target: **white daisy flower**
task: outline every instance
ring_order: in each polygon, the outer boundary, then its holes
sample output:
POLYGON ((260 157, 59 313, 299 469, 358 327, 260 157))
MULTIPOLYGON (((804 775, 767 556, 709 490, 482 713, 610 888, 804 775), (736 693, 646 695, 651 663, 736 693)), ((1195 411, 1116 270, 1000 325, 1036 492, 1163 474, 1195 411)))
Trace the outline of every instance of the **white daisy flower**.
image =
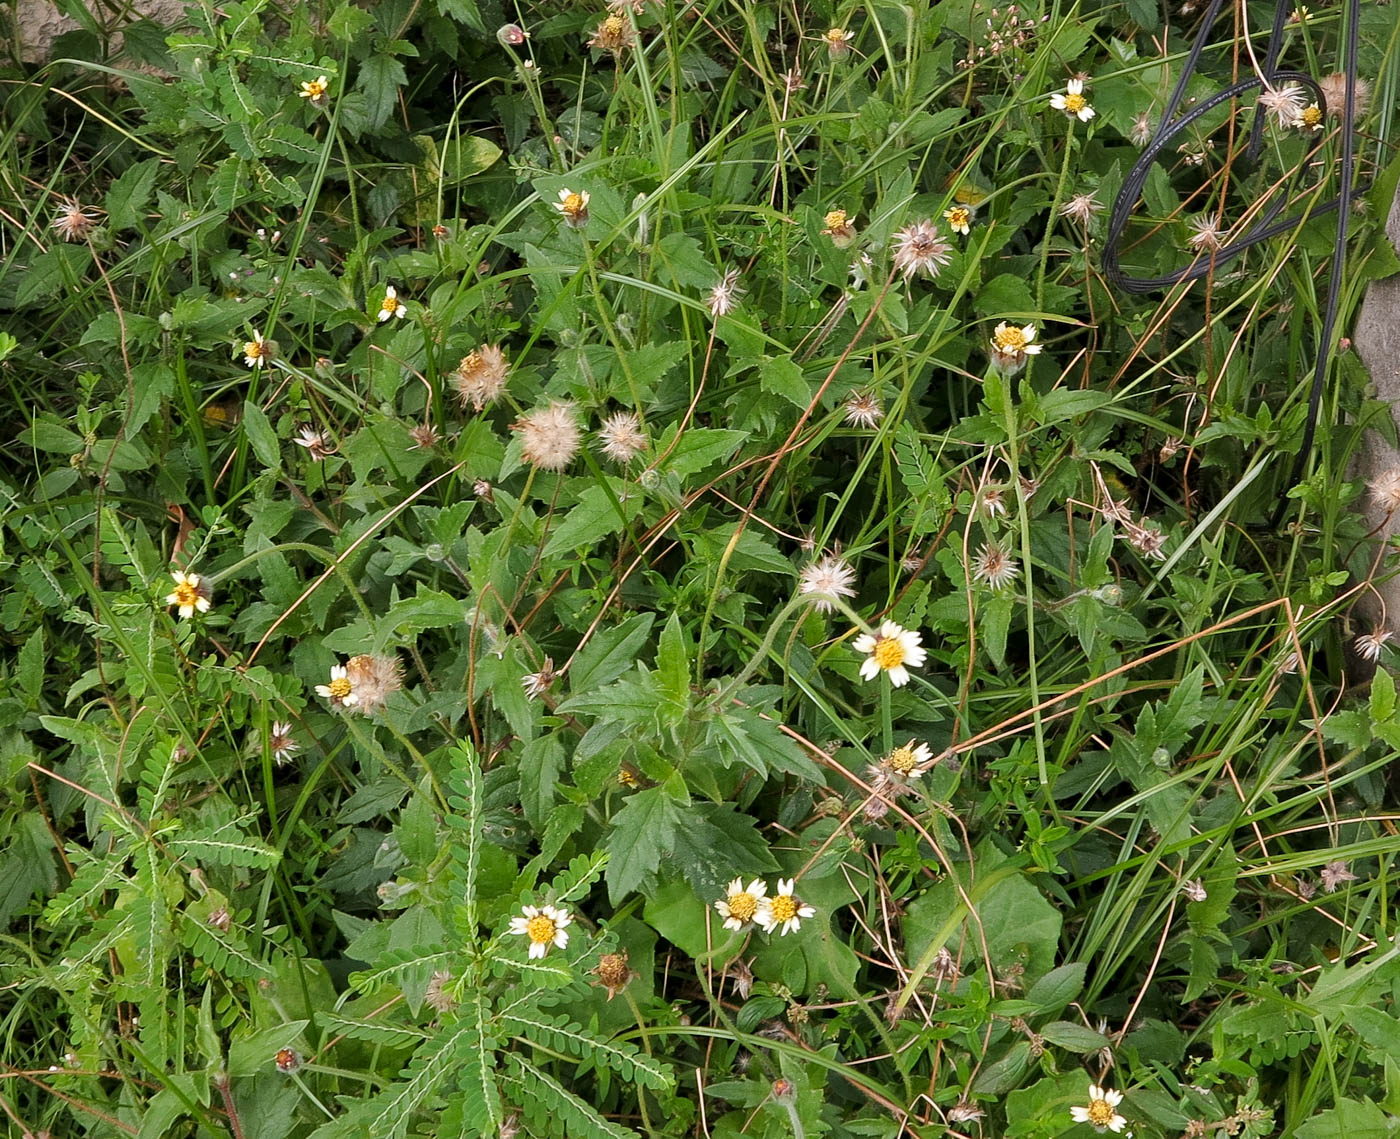
POLYGON ((565 929, 573 920, 567 911, 547 905, 540 907, 526 905, 522 907, 522 914, 511 918, 508 933, 515 935, 522 935, 528 938, 530 943, 528 954, 529 958, 543 958, 552 944, 561 949, 567 947, 568 935, 565 929))
POLYGON ((762 899, 756 920, 770 934, 781 926, 781 936, 800 929, 801 921, 815 916, 815 909, 794 895, 794 879, 778 879, 775 897, 762 899))
POLYGON ((714 907, 724 919, 723 927, 736 931, 742 931, 755 921, 764 902, 767 888, 765 883, 756 879, 750 882, 746 890, 742 878, 736 878, 729 885, 725 897, 714 902, 714 907))
POLYGON ((395 318, 403 318, 406 314, 407 310, 397 296, 396 288, 392 285, 386 285, 384 296, 380 303, 377 319, 380 323, 395 318))
POLYGON ((1118 1133, 1123 1131, 1128 1121, 1115 1110, 1124 1097, 1120 1091, 1091 1084, 1088 1089, 1088 1106, 1073 1105, 1070 1110, 1074 1122, 1089 1123, 1098 1132, 1110 1131, 1118 1133))
POLYGON ((1068 117, 1076 118, 1082 122, 1089 122, 1096 113, 1083 93, 1084 83, 1082 79, 1072 78, 1067 83, 1065 93, 1056 92, 1050 96, 1051 108, 1061 111, 1068 117))
POLYGON ((881 671, 888 673, 891 683, 898 688, 907 684, 909 679, 908 667, 921 667, 926 659, 926 651, 921 646, 921 634, 916 631, 906 630, 895 622, 885 620, 876 634, 863 633, 853 642, 856 651, 868 654, 860 669, 861 677, 866 680, 874 679, 881 671))
POLYGON ((337 706, 349 706, 355 704, 358 699, 353 690, 353 686, 345 666, 337 665, 331 668, 329 683, 324 685, 317 685, 315 689, 317 694, 337 706))
POLYGON ((211 609, 210 591, 198 574, 173 571, 171 575, 175 588, 165 599, 166 604, 179 606, 180 617, 190 619, 195 612, 206 613, 211 609))

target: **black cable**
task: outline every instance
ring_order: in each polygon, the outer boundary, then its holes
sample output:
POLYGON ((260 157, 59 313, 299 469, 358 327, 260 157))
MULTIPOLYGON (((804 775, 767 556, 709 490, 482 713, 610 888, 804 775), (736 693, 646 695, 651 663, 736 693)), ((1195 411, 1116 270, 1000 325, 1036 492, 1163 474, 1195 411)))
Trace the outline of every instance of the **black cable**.
MULTIPOLYGON (((1253 76, 1229 86, 1180 117, 1175 118, 1225 0, 1210 0, 1201 26, 1149 144, 1129 172, 1114 202, 1102 257, 1102 269, 1111 285, 1129 293, 1146 293, 1204 277, 1249 248, 1298 227, 1308 218, 1336 210, 1338 216, 1327 304, 1319 340, 1304 438, 1288 484, 1296 484, 1313 444, 1338 308, 1351 198, 1361 191, 1353 187, 1356 66, 1360 11, 1359 0, 1348 0, 1343 72, 1346 78, 1341 130, 1342 153, 1339 196, 1283 220, 1276 220, 1291 192, 1281 191, 1276 202, 1238 239, 1180 269, 1157 277, 1135 277, 1122 272, 1118 249, 1156 160, 1172 138, 1220 105, 1257 88, 1274 88, 1281 82, 1300 85, 1312 91, 1325 122, 1327 101, 1315 79, 1300 72, 1275 70, 1280 51, 1287 0, 1277 0, 1261 76, 1253 76)), ((1256 160, 1262 143, 1263 115, 1256 104, 1246 157, 1256 160)), ((1322 144, 1321 136, 1295 167, 1292 182, 1297 182, 1322 144)), ((1276 529, 1289 500, 1282 496, 1270 525, 1276 529)))

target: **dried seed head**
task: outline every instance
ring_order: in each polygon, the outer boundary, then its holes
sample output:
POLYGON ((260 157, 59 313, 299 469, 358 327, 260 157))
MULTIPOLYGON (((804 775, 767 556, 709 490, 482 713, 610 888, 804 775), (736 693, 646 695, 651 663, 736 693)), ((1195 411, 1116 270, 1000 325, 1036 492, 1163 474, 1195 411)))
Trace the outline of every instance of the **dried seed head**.
POLYGON ((618 412, 606 417, 598 433, 603 452, 610 458, 621 464, 626 465, 646 448, 648 439, 637 415, 631 412, 618 412))
MULTIPOLYGON (((1346 93, 1346 75, 1342 73, 1335 73, 1325 77, 1319 81, 1319 87, 1322 92, 1327 118, 1340 118, 1344 112, 1346 93)), ((1368 110, 1371 91, 1371 84, 1359 76, 1355 81, 1354 109, 1356 119, 1360 120, 1368 110)))
POLYGON ((84 242, 100 220, 101 212, 94 207, 84 206, 74 198, 67 198, 62 200, 54 218, 50 223, 51 227, 65 242, 84 242))
POLYGON ((1400 508, 1400 468, 1392 468, 1381 473, 1368 483, 1368 491, 1371 501, 1388 515, 1400 508))
POLYGON ((894 267, 908 280, 917 274, 936 278, 944 267, 950 263, 953 247, 942 239, 932 221, 925 219, 897 231, 892 239, 894 267))
POLYGON ((458 1003, 456 996, 447 986, 453 976, 449 971, 439 970, 432 973, 424 995, 424 1001, 438 1013, 450 1012, 458 1003))
POLYGON ((598 985, 606 990, 610 1001, 640 974, 628 967, 628 954, 624 951, 620 953, 602 955, 593 971, 598 985))
POLYGON ((416 425, 409 430, 409 434, 413 441, 411 449, 430 450, 436 447, 440 440, 440 434, 433 425, 426 423, 416 425))

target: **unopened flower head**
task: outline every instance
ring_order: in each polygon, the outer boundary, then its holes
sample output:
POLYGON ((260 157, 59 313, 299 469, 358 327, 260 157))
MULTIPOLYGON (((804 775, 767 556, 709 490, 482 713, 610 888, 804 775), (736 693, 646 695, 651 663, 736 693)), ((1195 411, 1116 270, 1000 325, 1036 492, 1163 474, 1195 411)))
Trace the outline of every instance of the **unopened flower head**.
POLYGON ((1353 642, 1353 646, 1358 656, 1369 662, 1379 661, 1384 646, 1392 637, 1392 631, 1382 628, 1377 628, 1368 633, 1359 635, 1353 642))
POLYGON ((378 307, 377 320, 383 322, 396 318, 402 318, 407 314, 406 306, 401 302, 393 285, 386 285, 384 294, 378 307))
POLYGON ((982 545, 973 560, 973 578, 984 583, 994 590, 1000 590, 1015 580, 1019 574, 1019 563, 995 542, 990 542, 982 545))
POLYGON ((1189 901, 1198 903, 1206 900, 1209 894, 1200 878, 1193 880, 1184 880, 1181 885, 1181 892, 1189 901))
POLYGON ((744 290, 738 285, 740 274, 738 268, 729 268, 718 282, 709 291, 707 304, 712 317, 717 318, 728 314, 737 307, 739 298, 744 294, 744 290))
POLYGON ((1082 79, 1076 77, 1069 80, 1063 93, 1057 92, 1050 96, 1051 107, 1070 117, 1086 123, 1095 117, 1095 111, 1083 93, 1084 83, 1082 79))
POLYGON ((322 432, 311 427, 301 427, 293 442, 307 450, 313 461, 321 461, 335 451, 335 446, 328 441, 322 432))
POLYGON ((632 45, 636 36, 630 23, 619 14, 615 13, 609 15, 600 23, 587 43, 588 47, 620 54, 632 45))
POLYGON ((499 398, 506 388, 509 372, 509 363, 501 346, 483 344, 461 359, 456 370, 450 375, 450 381, 464 404, 470 404, 475 411, 479 412, 499 398))
POLYGON ((1074 1122, 1089 1123, 1098 1132, 1110 1131, 1118 1133, 1123 1131, 1128 1121, 1115 1110, 1123 1098, 1121 1092, 1091 1084, 1088 1089, 1088 1103, 1084 1106, 1074 1105, 1070 1110, 1074 1122))
POLYGON ((892 238, 894 267, 908 280, 917 274, 935 278, 950 261, 953 247, 941 238, 936 227, 931 220, 925 219, 897 231, 892 238))
POLYGON ((887 673, 894 687, 901 687, 909 682, 908 668, 922 667, 928 654, 921 646, 921 634, 916 631, 907 630, 893 621, 885 620, 876 633, 862 633, 853 644, 854 650, 867 655, 860 668, 860 676, 867 681, 873 679, 882 672, 887 673))
POLYGON ((321 75, 317 79, 301 82, 299 96, 307 99, 314 105, 319 107, 324 105, 327 101, 329 82, 327 76, 321 75))
POLYGON ((360 654, 347 661, 346 671, 356 706, 361 711, 368 715, 381 709, 389 696, 402 687, 402 665, 398 657, 376 654, 360 654))
POLYGON ((758 920, 758 915, 765 898, 767 887, 763 881, 754 878, 745 888, 742 878, 736 878, 729 884, 725 897, 714 902, 714 907, 724 920, 723 927, 736 931, 742 931, 758 920))
POLYGON ((833 209, 824 216, 824 227, 821 232, 824 236, 829 236, 836 247, 843 249, 848 247, 856 240, 857 232, 847 211, 843 209, 833 209))
POLYGON ((252 368, 269 365, 276 359, 277 347, 275 342, 264 338, 259 332, 253 331, 251 339, 245 342, 242 347, 242 352, 247 367, 252 368))
POLYGON ((548 905, 538 907, 527 905, 522 907, 521 915, 512 917, 510 921, 509 934, 527 937, 529 944, 528 957, 543 958, 551 946, 564 949, 568 941, 567 926, 573 921, 568 911, 548 905))
MULTIPOLYGON (((1328 118, 1339 118, 1344 114, 1346 94, 1346 73, 1333 73, 1318 81, 1328 118)), ((1355 117, 1358 121, 1364 116, 1369 106, 1371 91, 1371 84, 1363 78, 1357 77, 1354 83, 1354 107, 1355 117)))
POLYGON ((963 204, 954 204, 944 211, 943 216, 952 232, 965 236, 969 235, 971 225, 975 216, 975 211, 972 206, 963 204))
POLYGON ((1257 105, 1274 125, 1280 128, 1292 127, 1298 120, 1305 105, 1302 87, 1290 83, 1279 87, 1265 86, 1258 95, 1257 105))
POLYGON ((521 46, 529 37, 529 33, 517 24, 508 24, 500 27, 497 32, 498 41, 507 46, 521 46))
POLYGON ((266 741, 268 750, 277 766, 283 766, 289 763, 300 747, 292 735, 292 724, 285 722, 274 722, 268 730, 266 741))
POLYGON ((174 585, 173 591, 166 596, 164 603, 177 606, 181 618, 190 619, 195 612, 206 613, 211 609, 211 590, 200 574, 172 571, 171 575, 174 585))
POLYGON ((1100 212, 1104 207, 1097 199, 1095 191, 1085 194, 1078 194, 1071 197, 1065 204, 1060 207, 1060 215, 1076 222, 1082 226, 1087 227, 1094 216, 1100 212))
POLYGON ((572 403, 552 402, 546 407, 535 409, 525 414, 512 428, 521 436, 521 453, 526 461, 542 470, 560 471, 566 468, 577 454, 581 439, 581 434, 572 403))
POLYGON ((328 684, 315 686, 316 693, 336 707, 344 707, 353 706, 357 700, 345 666, 336 665, 331 668, 328 684))
POLYGON ((293 1049, 284 1047, 276 1052, 274 1059, 275 1065, 278 1071, 287 1074, 297 1071, 301 1066, 302 1061, 298 1053, 293 1049))
POLYGON ((812 598, 816 610, 820 612, 831 612, 835 600, 856 595, 853 586, 855 578, 854 569, 843 559, 835 555, 827 555, 803 568, 800 575, 798 594, 812 598))
POLYGON ((1003 321, 997 324, 990 341, 992 364, 1005 374, 1012 374, 1024 367, 1029 357, 1040 354, 1043 346, 1034 342, 1038 330, 1033 325, 1019 326, 1003 321))
POLYGON ((849 30, 839 27, 831 27, 822 35, 822 40, 826 47, 830 58, 835 59, 842 58, 849 54, 854 36, 849 30))
POLYGON ((609 415, 603 422, 598 434, 605 455, 624 466, 647 448, 648 438, 636 413, 619 411, 609 415))
POLYGON ((868 429, 874 429, 885 416, 881 401, 872 391, 853 391, 842 404, 845 422, 850 426, 868 429))
POLYGON ((587 191, 574 191, 562 188, 558 193, 558 201, 552 205, 563 217, 567 225, 577 229, 586 226, 589 216, 588 207, 590 196, 587 191))
POLYGON ((772 897, 764 898, 760 904, 756 920, 770 935, 776 928, 782 936, 800 930, 801 921, 815 916, 815 909, 794 894, 795 881, 778 879, 776 886, 776 892, 772 897))
POLYGON ((1223 244, 1221 227, 1215 217, 1209 214, 1195 216, 1188 224, 1189 234, 1187 242, 1191 249, 1198 253, 1210 253, 1220 250, 1223 244))
POLYGON ((61 203, 50 225, 63 241, 78 242, 84 241, 100 220, 100 212, 94 207, 84 206, 74 198, 65 198, 61 203))

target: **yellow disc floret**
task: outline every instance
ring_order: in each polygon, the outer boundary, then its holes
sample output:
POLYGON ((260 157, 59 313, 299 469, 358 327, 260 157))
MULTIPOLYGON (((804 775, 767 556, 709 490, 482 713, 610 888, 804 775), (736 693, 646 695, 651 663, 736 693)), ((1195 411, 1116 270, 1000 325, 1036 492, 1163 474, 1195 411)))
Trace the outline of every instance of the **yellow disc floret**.
POLYGON ((538 944, 548 944, 553 942, 556 935, 556 925, 554 919, 542 913, 529 918, 526 924, 526 933, 531 942, 538 944))
POLYGON ((892 637, 880 637, 877 642, 872 652, 873 658, 880 669, 888 671, 902 665, 906 657, 906 650, 900 639, 892 637))
POLYGON ((797 916, 798 908, 798 902, 789 894, 779 894, 772 899, 771 906, 772 919, 775 924, 780 924, 791 920, 797 916))

